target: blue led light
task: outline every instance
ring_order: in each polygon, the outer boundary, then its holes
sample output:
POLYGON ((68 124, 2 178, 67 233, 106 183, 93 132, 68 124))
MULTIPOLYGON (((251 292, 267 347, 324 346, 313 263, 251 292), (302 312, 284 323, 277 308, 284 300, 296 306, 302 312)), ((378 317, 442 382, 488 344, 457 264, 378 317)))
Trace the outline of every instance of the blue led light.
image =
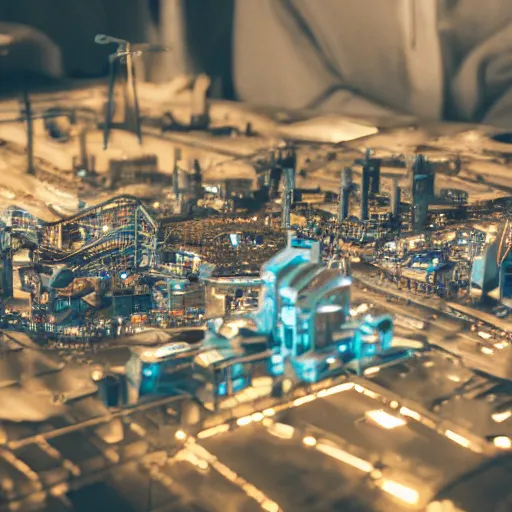
POLYGON ((271 358, 271 362, 274 364, 279 364, 283 362, 283 356, 279 354, 273 354, 271 358))
POLYGON ((120 273, 120 278, 124 280, 127 279, 128 275, 128 273, 127 272, 124 272, 120 273))
POLYGON ((366 354, 368 355, 372 355, 376 354, 377 348, 375 344, 371 344, 373 345, 368 345, 365 350, 366 354))
POLYGON ((153 375, 153 371, 151 367, 146 367, 148 368, 144 368, 142 373, 143 373, 144 376, 149 378, 150 377, 153 375))
POLYGON ((318 379, 317 373, 317 369, 313 366, 312 366, 305 368, 303 372, 303 379, 307 382, 316 382, 318 379))
POLYGON ((240 236, 237 234, 230 234, 229 236, 231 244, 233 247, 237 247, 240 243, 240 236))
POLYGON ((342 353, 346 352, 348 348, 347 345, 343 344, 338 347, 339 352, 342 353))
POLYGON ((270 371, 273 376, 279 376, 283 374, 284 372, 284 364, 276 364, 271 367, 270 371))

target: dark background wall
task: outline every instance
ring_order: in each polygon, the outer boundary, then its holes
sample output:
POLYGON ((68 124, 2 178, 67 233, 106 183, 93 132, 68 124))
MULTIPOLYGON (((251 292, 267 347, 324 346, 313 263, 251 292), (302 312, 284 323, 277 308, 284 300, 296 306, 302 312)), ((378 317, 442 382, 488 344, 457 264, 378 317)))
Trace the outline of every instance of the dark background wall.
MULTIPOLYGON (((108 55, 115 48, 94 44, 95 34, 103 33, 136 42, 168 43, 168 39, 172 36, 172 49, 175 54, 184 55, 185 64, 180 65, 182 71, 205 72, 213 77, 217 84, 217 95, 232 96, 232 87, 230 78, 231 62, 231 41, 234 0, 7 0, 0 3, 0 33, 11 23, 27 25, 45 34, 60 48, 64 74, 68 78, 89 78, 105 76, 108 69, 108 55), (169 9, 163 9, 165 2, 175 3, 178 7, 174 15, 169 15, 169 9)), ((34 61, 40 61, 45 50, 38 41, 24 41, 24 51, 11 51, 11 55, 0 57, 0 71, 4 70, 0 82, 5 82, 14 77, 14 69, 29 68, 40 68, 45 66, 34 65, 34 61)), ((156 59, 149 57, 149 76, 162 76, 162 68, 168 68, 167 76, 172 76, 178 70, 171 60, 176 57, 168 53, 156 59), (158 73, 151 73, 151 65, 159 67, 158 73)))

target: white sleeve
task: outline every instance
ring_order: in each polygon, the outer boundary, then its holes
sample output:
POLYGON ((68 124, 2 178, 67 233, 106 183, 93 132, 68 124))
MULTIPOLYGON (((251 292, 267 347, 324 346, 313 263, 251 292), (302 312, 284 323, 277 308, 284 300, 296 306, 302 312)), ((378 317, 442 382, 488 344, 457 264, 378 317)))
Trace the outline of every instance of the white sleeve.
MULTIPOLYGON (((386 106, 381 105, 345 89, 339 89, 334 91, 323 100, 313 105, 314 109, 320 112, 341 114, 349 116, 360 117, 365 117, 375 121, 382 118, 392 117, 403 114, 403 113, 386 106)), ((407 121, 414 119, 410 116, 407 116, 407 121)))
POLYGON ((512 127, 512 58, 512 24, 508 24, 506 27, 476 47, 465 60, 451 84, 452 96, 459 119, 465 121, 482 121, 488 124, 495 124, 502 126, 512 127))
POLYGON ((237 96, 243 101, 286 108, 304 108, 338 84, 338 79, 328 70, 311 41, 290 13, 283 2, 272 0, 241 0, 236 3, 234 22, 234 79, 237 96))

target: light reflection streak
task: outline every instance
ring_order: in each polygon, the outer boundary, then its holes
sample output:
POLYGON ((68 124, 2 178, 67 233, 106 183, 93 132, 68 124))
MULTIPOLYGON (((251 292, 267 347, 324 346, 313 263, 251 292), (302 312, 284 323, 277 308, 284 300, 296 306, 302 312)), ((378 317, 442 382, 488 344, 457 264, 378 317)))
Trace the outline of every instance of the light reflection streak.
POLYGON ((445 436, 449 439, 464 447, 464 448, 468 448, 471 446, 471 442, 466 438, 450 430, 446 430, 445 432, 445 436))
POLYGON ((359 458, 339 448, 333 446, 324 442, 318 442, 315 447, 319 451, 325 454, 357 469, 366 473, 370 473, 374 470, 374 466, 369 462, 359 458))
POLYGON ((420 414, 417 412, 406 407, 401 407, 399 413, 403 416, 409 417, 419 422, 421 422, 422 418, 420 414))
MULTIPOLYGON (((275 502, 266 496, 264 493, 224 464, 215 456, 202 447, 196 444, 190 443, 183 452, 187 451, 190 455, 190 459, 197 461, 202 461, 215 470, 225 478, 240 488, 249 497, 256 501, 265 512, 282 512, 281 507, 275 502)), ((189 457, 189 455, 182 454, 183 457, 189 457)))
POLYGON ((419 501, 419 493, 414 489, 392 480, 384 479, 379 483, 379 487, 385 492, 395 497, 408 504, 413 505, 417 505, 419 501))
POLYGON ((199 438, 197 439, 205 439, 229 431, 230 427, 228 424, 222 424, 204 430, 198 433, 197 437, 199 438))

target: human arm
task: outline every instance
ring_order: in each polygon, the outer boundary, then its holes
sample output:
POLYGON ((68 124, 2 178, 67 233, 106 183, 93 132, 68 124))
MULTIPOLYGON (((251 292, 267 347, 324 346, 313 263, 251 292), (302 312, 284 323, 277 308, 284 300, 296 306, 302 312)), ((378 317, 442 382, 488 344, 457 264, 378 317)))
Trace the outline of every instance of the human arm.
POLYGON ((451 92, 458 118, 470 122, 476 121, 503 128, 512 129, 512 23, 509 23, 495 34, 478 45, 467 57, 461 66, 451 85, 451 92))
POLYGON ((234 72, 235 89, 240 100, 252 103, 291 109, 300 109, 313 108, 320 111, 365 116, 380 116, 392 114, 393 110, 385 107, 365 97, 349 87, 344 82, 336 66, 331 63, 301 19, 301 13, 296 11, 292 3, 272 0, 263 0, 251 1, 239 0, 236 4, 234 38, 234 72))

